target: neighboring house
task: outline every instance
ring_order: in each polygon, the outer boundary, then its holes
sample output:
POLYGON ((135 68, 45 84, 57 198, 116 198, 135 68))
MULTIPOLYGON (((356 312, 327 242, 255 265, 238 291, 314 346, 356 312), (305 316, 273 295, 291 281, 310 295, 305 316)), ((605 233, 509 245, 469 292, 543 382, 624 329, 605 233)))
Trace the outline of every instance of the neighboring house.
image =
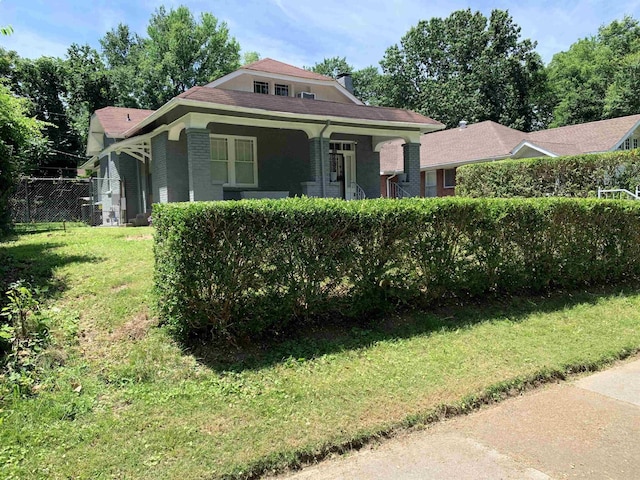
POLYGON ((417 113, 401 109, 367 106, 353 96, 349 75, 345 75, 339 81, 270 59, 265 59, 246 66, 203 87, 194 87, 174 98, 155 111, 109 107, 96 111, 91 120, 86 153, 93 157, 79 168, 99 169, 99 177, 121 179, 121 188, 114 200, 115 191, 109 189, 112 201, 103 201, 103 211, 110 207, 113 224, 149 212, 152 202, 166 202, 255 198, 276 198, 299 195, 352 199, 380 197, 380 147, 392 139, 401 139, 402 162, 408 172, 402 187, 413 196, 419 196, 420 140, 422 134, 443 128, 442 124, 417 113))
MULTIPOLYGON (((640 137, 640 114, 618 118, 556 128, 528 133, 506 127, 491 121, 485 121, 470 125, 461 122, 459 127, 425 135, 421 139, 421 178, 420 195, 428 197, 455 195, 455 173, 458 166, 471 163, 492 161, 513 158, 552 157, 638 148, 640 137)), ((380 156, 381 162, 381 192, 384 197, 394 197, 403 196, 403 188, 395 183, 402 178, 404 171, 400 155, 401 149, 400 142, 392 141, 382 146, 380 156)))

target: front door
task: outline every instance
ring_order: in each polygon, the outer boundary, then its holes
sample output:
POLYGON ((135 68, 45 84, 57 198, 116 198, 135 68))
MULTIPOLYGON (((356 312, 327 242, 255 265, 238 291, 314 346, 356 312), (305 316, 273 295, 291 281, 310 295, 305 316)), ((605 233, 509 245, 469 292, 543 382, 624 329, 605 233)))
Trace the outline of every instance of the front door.
POLYGON ((351 200, 356 198, 356 173, 355 152, 344 152, 344 198, 347 200, 351 200))
POLYGON ((355 149, 356 144, 353 142, 330 142, 331 164, 331 174, 333 178, 341 184, 341 192, 344 199, 349 200, 357 198, 356 162, 355 149))

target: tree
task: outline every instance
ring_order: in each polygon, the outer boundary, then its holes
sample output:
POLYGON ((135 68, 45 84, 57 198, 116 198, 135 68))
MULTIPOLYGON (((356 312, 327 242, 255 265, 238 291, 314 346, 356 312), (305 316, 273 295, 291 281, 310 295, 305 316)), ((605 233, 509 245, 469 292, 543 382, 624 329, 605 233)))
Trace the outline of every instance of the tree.
POLYGON ((25 171, 33 155, 38 153, 44 146, 46 141, 42 133, 42 129, 45 125, 41 122, 28 116, 28 100, 17 97, 7 86, 0 83, 0 231, 6 231, 9 226, 9 217, 8 200, 14 188, 19 175, 25 171))
POLYGON ((197 22, 187 7, 181 6, 168 12, 162 6, 152 15, 147 31, 149 37, 142 42, 142 55, 140 66, 143 85, 140 101, 141 106, 156 109, 174 97, 194 86, 204 84, 236 70, 240 66, 239 45, 235 39, 230 37, 226 22, 219 22, 211 13, 203 13, 197 22))
POLYGON ((640 23, 631 17, 627 16, 620 20, 615 20, 609 25, 600 27, 597 35, 579 40, 570 46, 566 52, 560 52, 554 56, 548 67, 549 82, 554 101, 553 118, 553 126, 559 126, 582 123, 636 113, 640 111, 635 92, 639 84, 638 75, 640 48, 640 23))
POLYGON ((131 31, 127 25, 121 23, 117 27, 106 33, 104 37, 100 40, 102 57, 104 61, 113 89, 115 105, 119 106, 136 108, 140 107, 140 99, 143 88, 141 80, 141 65, 143 57, 144 43, 143 39, 131 31))
POLYGON ((35 118, 47 123, 42 131, 49 140, 48 149, 38 158, 34 158, 37 168, 30 173, 40 176, 58 175, 62 173, 75 176, 76 156, 82 149, 80 137, 72 126, 72 122, 68 114, 66 79, 68 75, 65 63, 62 59, 50 57, 41 57, 35 60, 19 58, 16 62, 11 77, 13 90, 18 95, 30 100, 29 114, 35 118))
POLYGON ((355 96, 367 104, 378 104, 378 89, 379 73, 376 67, 370 66, 360 70, 356 70, 347 62, 346 57, 334 57, 327 58, 311 67, 305 67, 305 69, 333 78, 337 78, 337 76, 343 73, 350 73, 352 77, 353 87, 355 96))
POLYGON ((244 53, 243 58, 242 65, 246 65, 259 61, 261 57, 259 53, 255 51, 249 51, 244 53))
POLYGON ((82 145, 86 145, 86 138, 88 131, 90 117, 92 113, 101 108, 115 104, 116 95, 110 74, 98 52, 88 45, 72 44, 67 51, 66 65, 67 69, 66 82, 66 97, 68 104, 67 114, 75 131, 79 133, 82 145))
POLYGON ((428 21, 421 21, 402 38, 400 44, 388 48, 381 63, 383 74, 378 90, 381 104, 412 109, 434 118, 453 128, 462 119, 472 122, 492 120, 511 127, 528 131, 542 126, 546 117, 545 104, 546 79, 541 58, 535 51, 535 43, 528 39, 520 40, 520 28, 513 21, 507 11, 493 10, 489 18, 468 9, 454 12, 448 18, 433 18, 428 21))

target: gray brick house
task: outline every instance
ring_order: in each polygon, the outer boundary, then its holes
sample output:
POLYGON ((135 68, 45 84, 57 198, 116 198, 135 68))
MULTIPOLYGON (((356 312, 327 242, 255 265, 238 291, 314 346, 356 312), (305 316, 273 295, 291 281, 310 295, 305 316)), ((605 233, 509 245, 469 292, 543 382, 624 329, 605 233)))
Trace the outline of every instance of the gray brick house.
POLYGON ((265 59, 246 66, 207 85, 192 88, 171 100, 155 111, 110 107, 96 111, 91 120, 86 153, 92 158, 80 168, 91 168, 104 177, 121 179, 122 219, 129 219, 149 211, 153 202, 169 202, 255 198, 277 198, 300 195, 351 199, 380 197, 380 148, 386 142, 397 139, 403 143, 404 187, 411 195, 418 195, 420 186, 420 139, 422 134, 443 128, 442 124, 417 113, 400 109, 366 106, 353 95, 348 74, 337 80, 269 59, 265 59))

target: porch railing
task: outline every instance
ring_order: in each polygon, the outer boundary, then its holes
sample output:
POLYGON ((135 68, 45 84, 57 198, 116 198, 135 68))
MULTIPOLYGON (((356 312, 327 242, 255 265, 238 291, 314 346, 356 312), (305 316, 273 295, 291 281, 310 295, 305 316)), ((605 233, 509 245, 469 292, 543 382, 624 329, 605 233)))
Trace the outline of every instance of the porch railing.
POLYGON ((402 187, 396 182, 388 182, 388 197, 397 199, 410 197, 409 193, 402 187))
POLYGON ((598 188, 598 198, 619 198, 624 197, 628 199, 636 200, 640 200, 640 186, 637 186, 635 192, 635 193, 625 189, 604 189, 598 188))
POLYGON ((354 192, 353 197, 354 200, 362 200, 366 198, 366 195, 364 190, 361 186, 354 182, 352 182, 351 186, 354 192))

